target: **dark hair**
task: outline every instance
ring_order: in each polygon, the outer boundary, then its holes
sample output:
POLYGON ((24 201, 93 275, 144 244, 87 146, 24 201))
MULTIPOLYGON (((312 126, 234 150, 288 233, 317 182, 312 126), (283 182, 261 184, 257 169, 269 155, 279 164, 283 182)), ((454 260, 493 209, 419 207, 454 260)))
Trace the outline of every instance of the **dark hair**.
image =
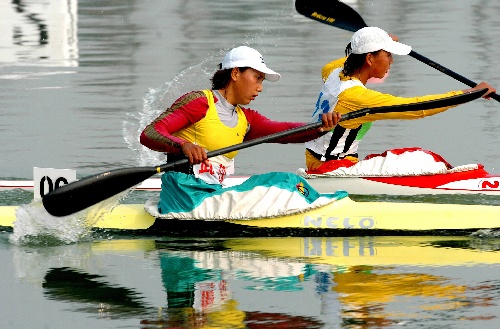
MULTIPOLYGON (((366 57, 368 53, 362 54, 353 54, 352 52, 351 43, 349 43, 346 48, 345 51, 347 58, 344 64, 344 66, 342 72, 345 76, 352 76, 356 71, 362 67, 365 61, 366 57)), ((381 51, 380 50, 373 52, 370 53, 372 54, 376 54, 381 51)))
MULTIPOLYGON (((221 69, 222 64, 219 64, 219 69, 216 71, 211 79, 212 84, 212 88, 213 90, 224 89, 229 83, 231 79, 231 76, 232 68, 226 69, 221 69)), ((240 72, 244 72, 245 70, 249 68, 250 67, 241 67, 239 68, 238 68, 240 72)))

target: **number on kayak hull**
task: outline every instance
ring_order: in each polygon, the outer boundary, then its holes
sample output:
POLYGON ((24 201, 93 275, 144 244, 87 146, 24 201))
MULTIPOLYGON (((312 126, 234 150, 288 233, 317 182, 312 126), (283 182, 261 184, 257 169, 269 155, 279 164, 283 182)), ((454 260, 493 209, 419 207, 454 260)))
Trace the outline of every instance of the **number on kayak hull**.
POLYGON ((34 167, 33 170, 34 192, 34 201, 41 201, 42 197, 53 190, 70 183, 76 181, 76 170, 68 169, 42 168, 34 167))

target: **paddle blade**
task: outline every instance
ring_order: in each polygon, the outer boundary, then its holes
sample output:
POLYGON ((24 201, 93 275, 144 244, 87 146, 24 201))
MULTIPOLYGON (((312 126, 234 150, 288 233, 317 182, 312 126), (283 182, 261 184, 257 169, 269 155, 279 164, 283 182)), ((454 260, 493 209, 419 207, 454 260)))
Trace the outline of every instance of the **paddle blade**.
POLYGON ((347 5, 336 0, 296 0, 295 5, 296 11, 307 17, 317 21, 349 31, 354 32, 362 28, 367 26, 363 19, 357 12, 347 5))
POLYGON ((140 183, 158 172, 156 167, 137 167, 135 168, 126 168, 110 171, 93 176, 88 177, 58 188, 45 195, 42 199, 43 205, 49 214, 60 217, 69 215, 77 212, 126 190, 140 183))

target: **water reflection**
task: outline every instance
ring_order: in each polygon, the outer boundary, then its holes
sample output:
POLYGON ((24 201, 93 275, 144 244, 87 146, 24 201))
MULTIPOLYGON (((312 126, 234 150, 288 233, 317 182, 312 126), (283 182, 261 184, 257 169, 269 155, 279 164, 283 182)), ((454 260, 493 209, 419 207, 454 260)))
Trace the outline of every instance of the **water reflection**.
MULTIPOLYGON (((119 286, 103 281, 104 277, 100 275, 90 274, 76 269, 63 267, 50 269, 45 276, 42 286, 44 290, 45 295, 50 299, 60 300, 68 302, 75 302, 94 305, 96 302, 99 306, 98 312, 103 312, 103 310, 113 310, 113 313, 136 313, 145 310, 146 306, 137 292, 129 288, 119 286)), ((88 306, 74 309, 73 311, 95 313, 95 306, 88 306)))
POLYGON ((122 239, 103 236, 103 240, 60 247, 14 247, 14 262, 20 279, 35 284, 40 283, 46 298, 69 304, 72 312, 94 314, 96 319, 135 320, 146 328, 157 326, 164 328, 316 328, 333 327, 356 328, 377 328, 431 321, 444 325, 456 321, 475 321, 469 324, 483 324, 497 321, 500 301, 500 280, 490 278, 499 276, 500 253, 498 239, 486 240, 463 237, 373 237, 289 238, 175 239, 122 239))
POLYGON ((344 272, 335 272, 333 279, 333 290, 339 294, 339 300, 342 305, 341 313, 345 321, 353 323, 362 323, 368 326, 382 326, 404 321, 408 318, 423 317, 422 310, 438 308, 443 309, 459 309, 467 305, 467 298, 465 294, 466 287, 462 285, 449 284, 447 278, 439 276, 417 273, 393 273, 388 269, 382 269, 371 266, 353 266, 344 272), (422 299, 421 303, 414 301, 414 305, 405 312, 395 313, 391 310, 400 298, 409 298, 422 299))
MULTIPOLYGON (((454 278, 439 274, 428 273, 430 268, 437 266, 467 266, 474 263, 497 263, 500 259, 500 255, 495 251, 480 256, 469 238, 381 238, 365 237, 361 238, 315 238, 210 240, 203 245, 203 240, 177 241, 163 241, 156 244, 161 248, 162 270, 167 295, 172 294, 175 298, 184 297, 182 307, 189 308, 194 312, 223 312, 229 302, 233 306, 229 312, 234 315, 235 309, 234 296, 244 297, 240 290, 249 290, 283 292, 296 292, 308 289, 308 298, 320 300, 319 313, 314 317, 302 317, 302 321, 306 321, 305 328, 320 326, 326 322, 338 324, 350 328, 377 328, 427 319, 430 314, 444 321, 450 311, 456 312, 465 320, 468 309, 479 306, 486 307, 485 298, 471 296, 471 291, 486 293, 495 288, 492 284, 472 286, 455 282, 454 278), (206 251, 180 251, 185 243, 198 245, 206 251), (177 290, 184 286, 182 294, 177 290), (404 257, 393 257, 398 254, 404 257)), ((290 309, 301 297, 294 301, 281 301, 290 309)), ((292 317, 297 314, 281 314, 273 319, 292 317)), ((482 320, 492 319, 491 316, 483 316, 482 320)), ((490 301, 489 306, 496 305, 490 301)))

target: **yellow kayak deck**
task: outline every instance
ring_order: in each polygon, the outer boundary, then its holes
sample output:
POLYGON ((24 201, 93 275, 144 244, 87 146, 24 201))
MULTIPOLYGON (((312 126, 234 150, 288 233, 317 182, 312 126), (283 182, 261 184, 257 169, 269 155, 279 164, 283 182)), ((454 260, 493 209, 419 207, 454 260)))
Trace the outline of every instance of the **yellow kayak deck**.
MULTIPOLYGON (((236 225, 243 225, 250 228, 275 229, 290 229, 330 231, 340 230, 369 231, 379 230, 400 231, 464 230, 500 228, 500 207, 485 205, 436 204, 422 203, 382 202, 357 202, 347 197, 328 205, 302 213, 273 218, 266 218, 243 220, 234 220, 204 221, 156 219, 147 213, 142 204, 122 204, 115 207, 109 212, 103 212, 97 221, 90 224, 93 228, 127 230, 142 230, 164 226, 168 226, 172 229, 181 222, 187 225, 197 225, 201 222, 236 225)), ((12 228, 15 224, 17 206, 1 206, 0 211, 0 226, 12 228)))

